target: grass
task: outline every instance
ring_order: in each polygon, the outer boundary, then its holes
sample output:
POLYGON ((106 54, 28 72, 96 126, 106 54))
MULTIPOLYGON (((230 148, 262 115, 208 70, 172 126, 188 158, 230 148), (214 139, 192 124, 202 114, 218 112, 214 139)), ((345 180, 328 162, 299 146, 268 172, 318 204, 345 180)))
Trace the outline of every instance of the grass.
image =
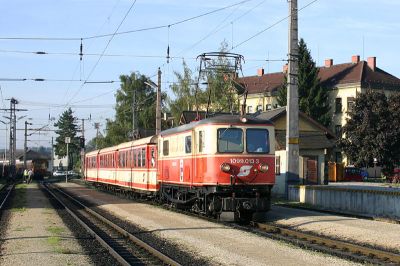
POLYGON ((25 184, 17 184, 15 187, 15 195, 13 201, 13 206, 11 210, 13 212, 22 212, 26 211, 26 206, 27 202, 26 197, 26 191, 27 185, 25 184))
POLYGON ((62 239, 58 236, 51 236, 47 238, 47 243, 53 246, 59 245, 61 240, 62 239))
POLYGON ((61 235, 65 230, 64 228, 55 226, 49 226, 51 227, 47 227, 46 230, 52 234, 55 235, 61 235))
POLYGON ((65 248, 61 246, 61 242, 62 240, 60 236, 66 230, 62 227, 54 226, 50 226, 46 228, 47 231, 53 235, 53 236, 47 238, 47 243, 52 246, 55 253, 66 254, 74 254, 77 253, 69 249, 65 248))

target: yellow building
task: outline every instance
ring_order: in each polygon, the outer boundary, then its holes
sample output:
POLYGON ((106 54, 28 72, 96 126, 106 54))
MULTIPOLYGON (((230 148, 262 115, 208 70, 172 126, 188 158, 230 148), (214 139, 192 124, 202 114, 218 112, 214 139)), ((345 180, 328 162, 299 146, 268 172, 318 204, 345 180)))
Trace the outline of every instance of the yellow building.
MULTIPOLYGON (((338 137, 342 137, 342 128, 346 123, 346 118, 348 118, 348 112, 352 111, 357 93, 363 93, 370 89, 383 91, 388 97, 391 93, 400 91, 400 79, 392 75, 377 67, 376 62, 376 57, 370 57, 365 61, 360 61, 360 56, 356 55, 351 57, 351 62, 334 65, 332 59, 325 60, 325 65, 319 68, 319 77, 321 85, 329 91, 332 120, 330 128, 338 137)), ((262 111, 270 110, 278 107, 277 100, 277 96, 278 90, 282 87, 287 69, 285 65, 282 72, 264 74, 264 70, 260 68, 256 76, 242 77, 239 82, 245 85, 248 91, 247 103, 247 112, 252 113, 259 110, 262 111)), ((343 157, 340 150, 334 150, 331 160, 338 162, 346 161, 343 157)))

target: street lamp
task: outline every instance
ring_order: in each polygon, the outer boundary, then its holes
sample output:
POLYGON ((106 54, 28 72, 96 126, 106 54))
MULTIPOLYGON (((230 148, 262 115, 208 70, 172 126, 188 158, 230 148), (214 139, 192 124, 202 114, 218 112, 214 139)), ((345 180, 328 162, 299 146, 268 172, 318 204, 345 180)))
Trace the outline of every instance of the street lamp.
POLYGON ((374 168, 375 174, 375 178, 377 178, 376 170, 376 166, 378 161, 377 158, 373 158, 374 168))

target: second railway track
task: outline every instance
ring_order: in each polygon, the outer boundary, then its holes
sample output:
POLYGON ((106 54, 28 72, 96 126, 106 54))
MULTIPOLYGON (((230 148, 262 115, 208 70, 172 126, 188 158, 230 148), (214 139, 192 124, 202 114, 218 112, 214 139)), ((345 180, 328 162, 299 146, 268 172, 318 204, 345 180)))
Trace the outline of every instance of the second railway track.
POLYGON ((80 224, 106 248, 113 257, 123 265, 180 265, 180 264, 144 242, 106 218, 86 206, 63 191, 50 184, 43 184, 42 187, 56 199, 80 224))
POLYGON ((281 240, 290 242, 296 245, 300 245, 323 252, 361 262, 384 265, 400 265, 400 254, 375 248, 365 246, 360 244, 356 244, 315 235, 294 230, 271 224, 264 223, 252 222, 251 225, 256 228, 273 236, 281 240))

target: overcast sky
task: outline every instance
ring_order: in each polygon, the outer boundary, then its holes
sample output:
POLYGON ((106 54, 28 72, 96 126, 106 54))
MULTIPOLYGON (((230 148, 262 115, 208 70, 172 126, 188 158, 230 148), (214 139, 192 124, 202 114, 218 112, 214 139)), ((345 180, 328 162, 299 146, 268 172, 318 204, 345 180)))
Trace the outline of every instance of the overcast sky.
MULTIPOLYGON (((19 112, 18 117, 25 115, 31 119, 32 128, 40 128, 48 124, 51 130, 55 121, 49 121, 49 117, 57 119, 66 106, 71 106, 78 118, 93 118, 85 124, 87 139, 95 136, 94 123, 99 122, 104 127, 105 119, 113 117, 114 92, 119 88, 119 83, 85 83, 82 81, 119 81, 119 75, 137 71, 150 77, 155 81, 158 66, 162 71, 163 90, 168 91, 168 87, 175 79, 173 72, 182 70, 182 57, 194 71, 199 63, 196 58, 200 53, 218 51, 222 41, 226 41, 232 52, 242 54, 246 60, 243 69, 245 75, 255 75, 257 69, 263 67, 267 73, 281 71, 287 54, 288 2, 284 0, 211 1, 158 0, 70 0, 2 1, 0 41, 0 66, 1 106, 8 109, 11 96, 21 101, 17 108, 26 108, 29 112, 19 112), (83 58, 80 62, 80 38, 83 38, 83 58), (172 59, 168 64, 166 58, 168 45, 172 59), (13 37, 30 37, 34 40, 8 39, 13 37), (205 15, 179 24, 175 23, 204 14, 205 15), (59 38, 64 40, 36 40, 39 38, 59 38), (102 38, 89 38, 104 34, 112 34, 102 38), (116 32, 136 31, 124 34, 111 35, 116 32), (29 79, 25 81, 10 81, 6 79, 29 79), (49 53, 45 55, 34 54, 39 51, 49 53), (30 81, 39 78, 47 81, 30 81), (153 30, 142 30, 155 27, 153 30)), ((377 56, 377 66, 396 76, 400 76, 398 49, 400 26, 398 13, 400 1, 392 0, 375 1, 371 0, 336 0, 299 0, 299 8, 307 7, 299 11, 299 37, 304 38, 317 65, 323 65, 324 59, 333 58, 334 64, 350 62, 352 55, 360 55, 363 60, 370 56, 377 56)), ((30 135, 28 146, 49 146, 53 132, 30 135)), ((0 149, 5 146, 5 125, 0 123, 0 149)), ((23 147, 23 131, 19 131, 17 146, 23 147)), ((26 118, 21 118, 17 127, 21 129, 26 118)), ((3 113, 1 120, 8 122, 3 116, 8 114, 3 113)))

